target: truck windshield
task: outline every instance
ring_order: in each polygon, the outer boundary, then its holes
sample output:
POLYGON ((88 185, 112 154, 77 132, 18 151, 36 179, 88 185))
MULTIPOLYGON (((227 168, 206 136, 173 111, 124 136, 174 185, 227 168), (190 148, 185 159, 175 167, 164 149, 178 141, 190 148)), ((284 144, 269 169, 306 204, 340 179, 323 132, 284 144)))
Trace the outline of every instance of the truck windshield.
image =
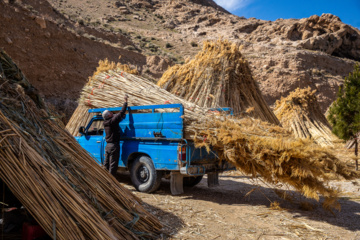
POLYGON ((89 128, 88 127, 87 135, 103 135, 104 128, 103 125, 103 119, 94 119, 91 124, 89 128))

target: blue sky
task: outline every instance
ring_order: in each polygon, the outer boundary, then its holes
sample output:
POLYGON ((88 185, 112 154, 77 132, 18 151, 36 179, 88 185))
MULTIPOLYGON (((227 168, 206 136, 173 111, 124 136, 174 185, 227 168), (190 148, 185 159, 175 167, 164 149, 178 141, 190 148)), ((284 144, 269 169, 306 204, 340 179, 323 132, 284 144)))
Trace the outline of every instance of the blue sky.
POLYGON ((296 1, 290 0, 215 0, 216 3, 235 15, 242 16, 247 18, 254 17, 258 19, 274 21, 279 18, 287 19, 292 18, 298 19, 302 18, 306 18, 316 14, 320 16, 323 13, 330 13, 339 17, 345 23, 351 25, 360 29, 360 0, 298 0, 296 1))

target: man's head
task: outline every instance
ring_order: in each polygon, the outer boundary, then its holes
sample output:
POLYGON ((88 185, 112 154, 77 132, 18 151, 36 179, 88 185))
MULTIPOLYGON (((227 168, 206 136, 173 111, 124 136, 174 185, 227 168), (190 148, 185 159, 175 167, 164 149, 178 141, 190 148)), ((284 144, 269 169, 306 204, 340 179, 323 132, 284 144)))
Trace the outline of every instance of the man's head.
POLYGON ((105 110, 102 114, 103 119, 106 120, 112 117, 113 115, 113 113, 111 111, 107 110, 105 110))

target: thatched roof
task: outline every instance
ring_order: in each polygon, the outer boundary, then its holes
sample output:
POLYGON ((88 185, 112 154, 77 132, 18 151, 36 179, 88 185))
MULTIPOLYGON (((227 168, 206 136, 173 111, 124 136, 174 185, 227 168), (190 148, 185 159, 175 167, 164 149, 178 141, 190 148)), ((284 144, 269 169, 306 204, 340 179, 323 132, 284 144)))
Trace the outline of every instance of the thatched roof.
POLYGON ((327 150, 318 146, 311 141, 295 138, 286 130, 278 126, 257 120, 250 117, 234 118, 224 115, 218 115, 207 108, 201 107, 193 103, 180 98, 155 85, 146 79, 114 69, 100 73, 92 77, 83 89, 79 104, 92 108, 114 107, 119 106, 119 102, 123 102, 125 94, 129 95, 129 106, 171 103, 182 103, 185 109, 184 117, 185 138, 194 141, 197 147, 213 148, 219 155, 221 159, 231 162, 242 172, 256 176, 260 174, 267 183, 274 184, 280 183, 288 185, 305 196, 310 198, 319 199, 318 194, 322 194, 326 199, 323 206, 327 208, 339 207, 336 201, 337 191, 326 184, 328 180, 327 174, 331 173, 336 176, 347 179, 358 177, 357 173, 353 171, 327 150))
POLYGON ((175 65, 167 70, 157 84, 177 96, 203 107, 213 108, 226 107, 232 107, 235 115, 248 115, 275 124, 279 124, 278 120, 268 106, 265 101, 258 86, 253 78, 248 62, 241 54, 241 46, 226 40, 219 40, 215 42, 208 41, 204 42, 203 49, 191 60, 182 65, 175 65))
POLYGON ((157 219, 146 211, 141 204, 141 200, 125 188, 112 176, 105 169, 101 168, 83 148, 77 143, 73 137, 58 124, 48 112, 44 103, 19 69, 5 53, 1 51, 0 56, 0 177, 30 213, 50 236, 55 236, 59 239, 137 239, 142 236, 155 237, 161 227, 157 219))
POLYGON ((297 88, 295 91, 291 92, 288 96, 277 101, 274 111, 275 114, 280 121, 283 127, 290 129, 296 137, 303 138, 308 138, 323 146, 332 146, 334 142, 340 140, 331 132, 331 127, 326 118, 322 113, 315 94, 316 90, 313 90, 309 87, 304 89, 297 88))

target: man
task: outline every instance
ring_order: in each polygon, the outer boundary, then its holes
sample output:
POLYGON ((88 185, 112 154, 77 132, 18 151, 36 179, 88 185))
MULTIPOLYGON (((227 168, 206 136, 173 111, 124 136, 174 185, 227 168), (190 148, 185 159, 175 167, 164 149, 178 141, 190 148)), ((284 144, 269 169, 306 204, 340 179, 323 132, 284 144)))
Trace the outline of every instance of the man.
POLYGON ((114 114, 110 111, 106 110, 102 113, 104 120, 104 127, 106 135, 105 139, 107 143, 105 150, 105 158, 104 165, 107 170, 115 177, 117 170, 119 161, 120 153, 120 144, 119 146, 120 138, 120 129, 119 124, 121 120, 125 118, 125 114, 127 107, 128 96, 126 94, 124 98, 125 101, 123 105, 122 109, 118 114, 114 114))

